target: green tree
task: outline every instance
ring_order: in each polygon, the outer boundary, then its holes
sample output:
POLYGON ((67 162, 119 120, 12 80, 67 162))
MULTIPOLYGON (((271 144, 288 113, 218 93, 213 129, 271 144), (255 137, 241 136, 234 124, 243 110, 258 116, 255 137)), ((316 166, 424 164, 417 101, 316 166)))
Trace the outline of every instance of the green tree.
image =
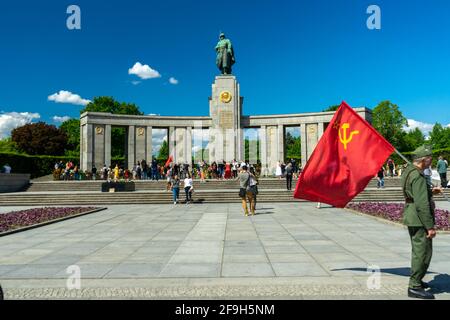
POLYGON ((159 161, 165 161, 168 159, 169 155, 169 146, 167 140, 164 140, 162 144, 160 149, 156 158, 159 161))
POLYGON ((114 114, 140 115, 144 115, 135 104, 131 103, 120 102, 116 101, 113 97, 101 96, 99 97, 95 97, 91 103, 87 104, 85 108, 81 110, 81 113, 88 112, 106 112, 114 114))
POLYGON ((286 151, 286 159, 292 159, 290 158, 297 160, 297 161, 301 159, 301 139, 299 135, 299 137, 295 137, 289 132, 287 132, 285 141, 286 151))
POLYGON ((9 138, 0 139, 0 152, 9 153, 20 153, 19 149, 16 143, 12 141, 11 137, 7 137, 9 138))
MULTIPOLYGON (((249 161, 250 159, 250 141, 249 139, 245 139, 244 141, 245 155, 244 153, 245 161, 249 161)), ((260 142, 258 139, 256 142, 256 153, 257 161, 260 161, 260 142)), ((254 160, 253 158, 252 160, 254 160)))
POLYGON ((43 122, 36 123, 31 123, 17 128, 12 131, 11 136, 12 141, 15 142, 20 150, 30 155, 63 155, 66 148, 68 139, 66 133, 53 125, 49 125, 43 122))
POLYGON ((441 124, 437 123, 433 126, 432 132, 431 130, 430 135, 430 142, 432 145, 434 149, 440 149, 449 148, 450 146, 450 128, 446 127, 444 128, 441 124))
MULTIPOLYGON (((87 104, 85 108, 81 110, 81 113, 88 112, 105 112, 115 114, 140 115, 144 115, 135 104, 131 103, 120 102, 116 101, 113 97, 101 96, 99 97, 95 97, 91 103, 87 104)), ((123 157, 125 153, 126 128, 117 127, 113 127, 111 131, 111 153, 112 157, 123 157)))
POLYGON ((403 140, 402 150, 405 151, 413 151, 418 147, 424 144, 425 140, 424 134, 422 132, 419 128, 415 128, 415 129, 410 131, 406 133, 404 133, 403 140))
POLYGON ((395 147, 403 152, 402 147, 404 145, 404 132, 403 127, 408 126, 407 119, 403 115, 398 106, 394 104, 389 101, 383 101, 376 106, 373 110, 372 115, 372 123, 373 127, 395 147))
POLYGON ((337 109, 341 106, 339 105, 335 105, 328 107, 329 108, 323 110, 323 112, 326 112, 337 111, 337 109))
POLYGON ((61 130, 67 134, 68 140, 67 151, 72 152, 79 153, 80 143, 80 120, 78 119, 69 119, 61 124, 60 127, 61 130))

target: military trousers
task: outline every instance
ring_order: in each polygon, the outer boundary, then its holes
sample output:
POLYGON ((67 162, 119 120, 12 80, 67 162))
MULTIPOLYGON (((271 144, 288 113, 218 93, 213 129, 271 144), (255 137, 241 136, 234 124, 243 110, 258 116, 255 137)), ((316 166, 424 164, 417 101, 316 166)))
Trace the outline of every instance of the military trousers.
POLYGON ((427 238, 428 233, 426 229, 422 227, 408 227, 412 247, 411 264, 411 269, 409 285, 410 288, 416 288, 421 287, 423 277, 425 276, 429 267, 431 261, 432 255, 432 239, 427 238))

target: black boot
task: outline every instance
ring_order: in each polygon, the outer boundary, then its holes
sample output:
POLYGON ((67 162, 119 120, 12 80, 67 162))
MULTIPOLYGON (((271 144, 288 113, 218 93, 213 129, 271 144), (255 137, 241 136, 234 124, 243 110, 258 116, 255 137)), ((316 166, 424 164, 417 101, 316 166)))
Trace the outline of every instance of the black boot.
POLYGON ((426 291, 422 288, 408 288, 408 297, 412 298, 427 299, 435 299, 434 295, 426 291))
POLYGON ((421 285, 423 289, 427 289, 430 288, 429 284, 425 282, 424 283, 422 280, 421 285))

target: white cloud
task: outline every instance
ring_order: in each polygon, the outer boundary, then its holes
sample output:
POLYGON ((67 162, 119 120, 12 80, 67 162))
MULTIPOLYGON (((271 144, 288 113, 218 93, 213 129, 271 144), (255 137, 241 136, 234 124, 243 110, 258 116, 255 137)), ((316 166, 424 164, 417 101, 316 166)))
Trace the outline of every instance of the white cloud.
POLYGON ((55 116, 52 118, 54 122, 61 123, 65 122, 66 121, 71 119, 71 117, 67 116, 61 116, 63 117, 57 116, 55 116))
POLYGON ((136 75, 142 79, 146 79, 157 78, 161 77, 160 73, 157 71, 153 69, 148 65, 143 65, 139 62, 136 62, 133 67, 128 70, 128 74, 132 74, 136 75))
POLYGON ((176 85, 180 82, 178 80, 173 77, 172 76, 169 80, 170 84, 176 85))
POLYGON ((415 128, 419 128, 424 134, 426 136, 428 136, 430 131, 433 129, 434 124, 427 123, 418 121, 411 119, 407 119, 409 127, 404 127, 404 130, 407 132, 414 130, 415 128))
POLYGON ((12 130, 16 128, 32 122, 33 119, 39 119, 40 115, 37 113, 21 112, 23 113, 11 112, 7 113, 0 113, 0 140, 9 136, 12 130))
POLYGON ((141 81, 133 81, 131 82, 133 85, 137 85, 141 83, 141 81))
POLYGON ((68 103, 78 105, 82 105, 84 106, 91 102, 90 100, 84 99, 79 96, 79 95, 71 93, 70 91, 68 91, 62 90, 57 93, 53 94, 47 97, 49 101, 53 101, 57 103, 68 103))

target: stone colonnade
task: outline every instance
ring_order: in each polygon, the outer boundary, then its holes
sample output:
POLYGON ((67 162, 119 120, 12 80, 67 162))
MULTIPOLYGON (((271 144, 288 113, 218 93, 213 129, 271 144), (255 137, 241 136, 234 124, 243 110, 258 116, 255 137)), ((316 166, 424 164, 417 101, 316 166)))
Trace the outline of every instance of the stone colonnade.
MULTIPOLYGON (((209 162, 220 161, 244 160, 244 138, 243 130, 247 128, 257 129, 260 143, 259 153, 263 174, 273 174, 278 161, 285 161, 285 131, 287 127, 299 127, 301 139, 301 155, 303 167, 311 155, 325 129, 335 112, 279 115, 245 116, 240 117, 240 128, 235 129, 221 130, 213 127, 211 117, 184 117, 116 115, 107 113, 95 113, 89 112, 81 115, 80 121, 81 125, 80 135, 81 147, 80 158, 81 170, 91 170, 94 163, 99 170, 104 164, 111 165, 111 131, 113 126, 125 127, 127 132, 126 147, 126 164, 130 170, 140 160, 151 160, 152 148, 152 129, 167 129, 168 137, 169 153, 177 163, 191 163, 193 156, 193 130, 200 129, 210 129, 209 162), (226 141, 234 141, 235 147, 230 148, 226 141)), ((363 108, 354 109, 364 118, 370 121, 371 114, 370 110, 363 108)))

